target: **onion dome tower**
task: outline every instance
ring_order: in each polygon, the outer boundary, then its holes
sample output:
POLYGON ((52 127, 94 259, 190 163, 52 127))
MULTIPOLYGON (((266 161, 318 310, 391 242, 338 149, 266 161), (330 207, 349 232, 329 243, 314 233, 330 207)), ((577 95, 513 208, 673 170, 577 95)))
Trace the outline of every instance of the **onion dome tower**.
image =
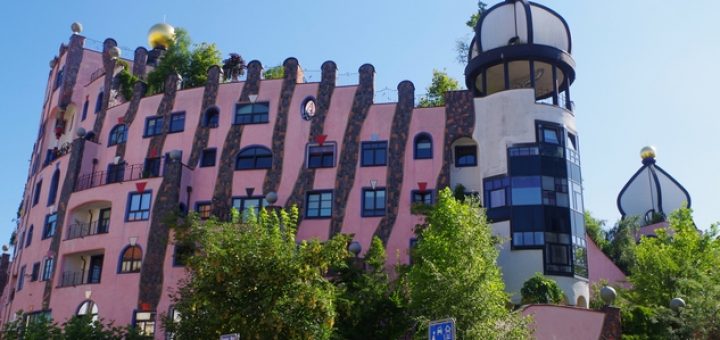
POLYGON ((521 88, 534 88, 536 99, 552 99, 553 105, 562 105, 572 111, 569 88, 575 78, 575 63, 570 54, 572 50, 572 42, 569 28, 566 22, 559 14, 544 6, 524 0, 507 0, 488 9, 479 21, 475 29, 476 35, 469 50, 469 63, 465 69, 467 87, 473 91, 476 96, 486 96, 500 91, 521 88))
POLYGON ((690 208, 691 202, 690 196, 685 188, 659 166, 657 165, 655 160, 656 152, 655 147, 647 146, 641 150, 642 166, 623 187, 617 198, 617 206, 623 218, 634 216, 641 218, 647 225, 664 221, 667 215, 680 208, 685 204, 690 208))
POLYGON ((579 141, 569 89, 575 78, 575 64, 571 56, 572 44, 570 31, 565 20, 550 8, 524 0, 505 0, 484 12, 476 27, 465 72, 467 87, 472 91, 475 120, 472 135, 459 138, 453 145, 455 156, 476 151, 478 162, 474 168, 458 162, 451 170, 451 185, 462 184, 470 191, 482 192, 483 203, 495 234, 509 241, 501 248, 498 263, 502 268, 506 289, 513 295, 513 302, 519 303, 522 284, 539 271, 555 280, 563 290, 568 304, 588 307, 589 295, 586 235, 585 231, 579 141))

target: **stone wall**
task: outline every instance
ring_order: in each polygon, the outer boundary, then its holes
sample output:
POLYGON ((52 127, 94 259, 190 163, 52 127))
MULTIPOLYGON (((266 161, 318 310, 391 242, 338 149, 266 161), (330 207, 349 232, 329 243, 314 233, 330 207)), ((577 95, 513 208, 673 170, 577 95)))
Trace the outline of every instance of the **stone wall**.
POLYGON ((443 143, 443 167, 438 177, 436 187, 438 191, 450 185, 450 168, 453 163, 453 155, 452 144, 458 139, 462 137, 472 138, 475 124, 475 117, 473 103, 473 94, 469 91, 454 91, 446 93, 446 112, 445 137, 443 143))
POLYGON ((208 71, 208 79, 206 84, 204 90, 200 114, 196 131, 193 140, 191 154, 187 165, 192 168, 196 167, 203 150, 207 147, 210 134, 210 128, 204 124, 205 114, 208 109, 215 105, 217 97, 222 70, 219 66, 212 66, 208 71))

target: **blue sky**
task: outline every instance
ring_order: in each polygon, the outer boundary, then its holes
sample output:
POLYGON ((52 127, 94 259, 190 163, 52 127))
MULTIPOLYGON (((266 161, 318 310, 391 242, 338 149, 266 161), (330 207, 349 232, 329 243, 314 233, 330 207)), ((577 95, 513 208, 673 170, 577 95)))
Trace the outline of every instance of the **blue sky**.
MULTIPOLYGON (((96 1, 70 1, 47 1, 40 5, 30 1, 7 1, 0 15, 0 35, 3 46, 0 55, 0 107, 6 120, 4 133, 0 135, 0 156, 6 161, 0 172, 4 184, 0 194, 0 243, 6 243, 26 179, 28 163, 36 132, 49 69, 48 63, 71 34, 70 24, 75 21, 83 23, 85 37, 100 41, 110 37, 129 50, 145 45, 148 27, 163 21, 186 28, 195 42, 215 42, 223 53, 238 52, 248 61, 255 59, 270 67, 293 55, 308 71, 317 70, 326 59, 338 63, 341 84, 355 83, 357 69, 364 63, 372 63, 376 69, 376 90, 394 89, 401 80, 411 80, 421 94, 430 81, 433 68, 444 69, 463 84, 463 66, 456 62, 455 41, 472 36, 465 23, 476 8, 476 1, 380 0, 351 1, 325 0, 303 1, 282 0, 255 2, 239 1, 135 1, 104 3, 96 1)), ((720 48, 716 15, 720 10, 720 2, 705 0, 671 4, 647 0, 619 1, 585 1, 549 0, 540 2, 560 13, 569 23, 573 38, 573 55, 577 64, 577 79, 572 88, 581 146, 586 208, 612 224, 620 217, 615 204, 618 191, 640 166, 639 150, 645 145, 656 145, 658 152, 657 162, 690 192, 698 226, 703 228, 720 219, 715 196, 720 190, 717 130, 720 122, 717 100, 720 48)), ((319 73, 307 72, 308 81, 318 81, 319 73)), ((122 56, 130 58, 132 54, 125 50, 122 56)), ((378 93, 380 101, 387 93, 378 93)))

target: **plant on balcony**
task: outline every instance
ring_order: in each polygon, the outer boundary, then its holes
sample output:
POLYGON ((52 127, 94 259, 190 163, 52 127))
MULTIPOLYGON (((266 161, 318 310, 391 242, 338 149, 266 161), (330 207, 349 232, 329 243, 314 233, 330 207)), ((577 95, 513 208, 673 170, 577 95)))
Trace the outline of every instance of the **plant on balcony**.
POLYGON ((278 66, 271 67, 263 72, 263 75, 264 79, 269 80, 276 79, 280 79, 284 78, 285 70, 283 65, 276 65, 278 66))
POLYGON ((424 108, 431 107, 445 106, 445 92, 459 90, 460 88, 459 82, 448 75, 445 71, 433 70, 433 77, 430 86, 426 88, 427 94, 420 99, 418 106, 424 108))
POLYGON ((130 100, 133 94, 134 88, 134 84, 141 79, 140 78, 132 74, 129 69, 129 65, 125 60, 118 59, 117 62, 118 65, 122 66, 123 69, 117 75, 119 83, 119 89, 121 94, 127 102, 130 100))

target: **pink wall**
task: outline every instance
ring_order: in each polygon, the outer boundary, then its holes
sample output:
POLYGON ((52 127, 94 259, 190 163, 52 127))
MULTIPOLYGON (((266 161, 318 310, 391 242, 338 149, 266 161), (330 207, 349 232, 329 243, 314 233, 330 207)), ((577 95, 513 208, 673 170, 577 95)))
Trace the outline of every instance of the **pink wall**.
POLYGON ((538 340, 553 340, 566 339, 570 340, 579 339, 599 339, 601 334, 605 317, 604 313, 588 309, 565 306, 551 305, 529 305, 523 311, 523 315, 532 315, 533 319, 534 338, 538 340))
POLYGON ((599 282, 604 279, 608 281, 611 284, 618 285, 624 287, 629 288, 626 276, 598 247, 590 237, 586 236, 587 243, 589 279, 591 283, 599 282))

